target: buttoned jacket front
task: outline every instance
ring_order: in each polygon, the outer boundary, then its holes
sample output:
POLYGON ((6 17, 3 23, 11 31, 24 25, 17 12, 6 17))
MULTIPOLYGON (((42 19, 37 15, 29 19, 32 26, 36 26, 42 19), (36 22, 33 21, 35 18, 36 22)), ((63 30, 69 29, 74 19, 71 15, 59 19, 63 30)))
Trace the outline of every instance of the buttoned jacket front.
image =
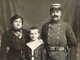
MULTIPOLYGON (((66 46, 70 47, 74 47, 76 44, 76 39, 72 30, 71 26, 67 23, 63 21, 60 21, 56 23, 52 22, 54 23, 50 22, 49 22, 43 25, 41 33, 41 38, 43 39, 45 46, 45 47, 48 53, 49 49, 48 46, 59 47, 66 47, 66 46)), ((58 58, 60 58, 59 56, 58 58)), ((55 53, 55 55, 56 55, 56 54, 55 53)), ((58 56, 58 55, 57 54, 57 56, 58 56)), ((56 56, 56 58, 57 58, 57 57, 56 56)), ((65 59, 64 58, 64 60, 65 60, 65 59)))

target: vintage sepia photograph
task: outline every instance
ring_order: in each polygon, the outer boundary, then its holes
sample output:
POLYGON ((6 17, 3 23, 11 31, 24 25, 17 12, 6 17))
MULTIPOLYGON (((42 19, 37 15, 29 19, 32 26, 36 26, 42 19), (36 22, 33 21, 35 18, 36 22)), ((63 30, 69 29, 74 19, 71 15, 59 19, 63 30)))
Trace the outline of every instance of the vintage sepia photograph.
POLYGON ((80 60, 80 0, 0 0, 0 60, 80 60))

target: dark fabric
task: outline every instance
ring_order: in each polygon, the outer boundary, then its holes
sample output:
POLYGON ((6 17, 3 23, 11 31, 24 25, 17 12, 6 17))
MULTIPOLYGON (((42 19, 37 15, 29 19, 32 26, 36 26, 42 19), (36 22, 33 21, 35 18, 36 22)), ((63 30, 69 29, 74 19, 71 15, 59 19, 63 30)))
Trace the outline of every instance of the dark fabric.
POLYGON ((66 53, 68 52, 58 51, 50 52, 49 48, 50 50, 49 46, 60 47, 67 47, 68 44, 69 49, 71 47, 75 47, 77 45, 77 41, 72 30, 72 29, 68 23, 61 21, 57 22, 59 23, 55 23, 51 24, 50 22, 43 25, 45 26, 42 27, 41 36, 42 40, 43 39, 45 46, 46 51, 48 52, 48 57, 49 55, 52 59, 53 57, 53 60, 66 60, 67 59, 66 56, 67 58, 66 53), (50 25, 50 26, 49 27, 49 25, 50 25), (61 29, 58 29, 59 28, 61 29), (60 34, 57 34, 58 33, 60 34), (57 38, 58 37, 60 38, 57 38))
POLYGON ((20 39, 16 36, 15 35, 12 31, 13 30, 9 30, 3 34, 2 38, 1 42, 2 40, 1 45, 1 57, 2 59, 0 60, 5 60, 3 59, 10 60, 22 60, 21 52, 22 50, 25 54, 25 46, 29 39, 28 38, 28 31, 24 29, 22 29, 23 37, 20 39), (8 50, 5 48, 9 47, 9 51, 5 51, 8 50))
MULTIPOLYGON (((34 51, 34 56, 33 54, 34 60, 44 60, 44 45, 42 44, 38 46, 34 51)), ((27 60, 31 60, 32 55, 31 48, 27 46, 26 47, 26 58, 27 60)))

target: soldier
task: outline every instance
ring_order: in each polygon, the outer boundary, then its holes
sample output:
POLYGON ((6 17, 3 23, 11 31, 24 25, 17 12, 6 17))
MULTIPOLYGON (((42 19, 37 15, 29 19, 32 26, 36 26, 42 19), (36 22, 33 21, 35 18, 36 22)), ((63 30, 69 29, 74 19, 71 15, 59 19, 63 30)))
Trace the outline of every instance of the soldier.
POLYGON ((53 3, 55 4, 51 4, 50 11, 51 21, 43 25, 41 33, 41 37, 43 40, 45 45, 46 55, 46 57, 47 55, 46 60, 48 59, 49 60, 67 60, 67 57, 66 59, 67 56, 66 51, 67 45, 69 48, 74 47, 75 47, 77 42, 76 43, 76 39, 71 27, 69 24, 61 20, 62 12, 61 13, 62 8, 61 10, 61 4, 57 3, 53 3))

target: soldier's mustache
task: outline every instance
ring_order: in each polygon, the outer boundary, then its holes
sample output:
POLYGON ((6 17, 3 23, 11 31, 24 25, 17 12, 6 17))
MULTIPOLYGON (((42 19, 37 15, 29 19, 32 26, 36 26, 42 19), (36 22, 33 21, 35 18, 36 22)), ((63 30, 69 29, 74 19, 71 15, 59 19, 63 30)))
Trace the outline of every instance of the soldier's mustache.
POLYGON ((55 17, 59 17, 56 15, 52 16, 55 17))

